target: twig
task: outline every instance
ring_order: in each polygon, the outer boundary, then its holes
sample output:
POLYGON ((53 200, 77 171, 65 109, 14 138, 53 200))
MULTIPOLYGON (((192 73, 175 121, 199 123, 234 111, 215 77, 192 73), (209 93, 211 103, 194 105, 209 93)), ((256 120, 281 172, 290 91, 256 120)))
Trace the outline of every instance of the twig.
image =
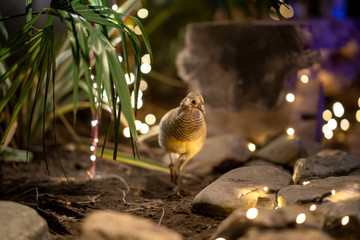
POLYGON ((165 214, 165 211, 163 207, 158 207, 162 209, 162 214, 159 221, 157 225, 160 226, 163 218, 165 214))

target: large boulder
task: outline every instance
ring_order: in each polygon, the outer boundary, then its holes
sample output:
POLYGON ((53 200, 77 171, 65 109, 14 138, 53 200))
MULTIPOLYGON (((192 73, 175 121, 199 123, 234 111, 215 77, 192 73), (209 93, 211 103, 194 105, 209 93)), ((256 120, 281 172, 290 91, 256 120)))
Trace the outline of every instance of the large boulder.
POLYGON ((256 166, 252 167, 243 167, 232 170, 223 175, 200 192, 193 201, 192 206, 192 211, 205 215, 216 216, 226 216, 228 215, 237 208, 246 209, 254 207, 269 208, 274 208, 276 205, 276 192, 280 189, 293 183, 292 182, 291 175, 274 167, 256 166))

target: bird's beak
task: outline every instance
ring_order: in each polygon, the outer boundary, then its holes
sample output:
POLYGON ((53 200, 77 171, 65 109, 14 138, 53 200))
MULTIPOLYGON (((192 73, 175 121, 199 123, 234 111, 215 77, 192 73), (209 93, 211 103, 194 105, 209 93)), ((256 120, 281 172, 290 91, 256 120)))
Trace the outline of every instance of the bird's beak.
POLYGON ((203 104, 200 104, 199 108, 203 113, 204 115, 205 113, 205 108, 203 104))

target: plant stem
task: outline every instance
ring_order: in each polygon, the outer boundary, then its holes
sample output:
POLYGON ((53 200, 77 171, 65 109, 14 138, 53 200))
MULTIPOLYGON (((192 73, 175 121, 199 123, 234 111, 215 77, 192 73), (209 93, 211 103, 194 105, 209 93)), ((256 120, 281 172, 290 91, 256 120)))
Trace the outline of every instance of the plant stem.
MULTIPOLYGON (((0 18, 0 22, 6 21, 12 19, 19 17, 25 16, 28 14, 26 13, 21 13, 23 14, 19 14, 5 17, 1 19, 0 18)), ((32 15, 35 15, 40 13, 42 14, 46 14, 47 12, 47 10, 41 10, 43 11, 36 12, 32 12, 32 15)))

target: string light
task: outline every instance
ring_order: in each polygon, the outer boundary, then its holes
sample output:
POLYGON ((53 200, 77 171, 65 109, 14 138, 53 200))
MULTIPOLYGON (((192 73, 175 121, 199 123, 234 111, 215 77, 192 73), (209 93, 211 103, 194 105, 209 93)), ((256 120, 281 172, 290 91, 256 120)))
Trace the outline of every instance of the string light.
POLYGON ((141 28, 140 30, 139 26, 135 26, 134 30, 135 34, 140 35, 142 35, 141 28))
POLYGON ((333 135, 333 131, 330 129, 328 130, 324 133, 324 137, 329 140, 332 139, 333 135))
POLYGON ((96 119, 91 121, 91 125, 94 127, 98 124, 98 120, 96 119))
POLYGON ((333 118, 329 120, 327 124, 331 130, 335 130, 337 127, 337 121, 333 118))
POLYGON ((296 223, 299 224, 301 224, 305 222, 306 218, 306 214, 305 213, 301 213, 297 216, 296 221, 296 223))
POLYGON ((135 120, 135 124, 136 130, 140 130, 142 125, 142 122, 139 120, 135 120))
POLYGON ((310 184, 310 181, 305 181, 304 180, 303 185, 307 185, 310 184))
POLYGON ((91 161, 96 161, 96 156, 95 155, 91 155, 90 158, 91 161))
POLYGON ((148 63, 143 63, 140 68, 141 72, 144 74, 148 74, 151 70, 151 65, 148 63))
POLYGON ((246 217, 249 219, 254 219, 256 218, 258 214, 258 210, 255 208, 252 208, 248 209, 246 213, 246 217))
POLYGON ((98 141, 98 138, 94 138, 94 142, 97 143, 98 143, 99 139, 98 141))
POLYGON ((97 83, 93 83, 93 88, 96 89, 97 87, 97 83))
POLYGON ((304 75, 301 75, 300 79, 302 83, 306 84, 307 82, 308 84, 309 78, 306 74, 302 74, 304 75))
POLYGON ((144 134, 148 133, 150 128, 149 127, 146 123, 143 123, 141 126, 140 131, 143 135, 144 134))
POLYGON ((295 101, 295 95, 292 93, 288 93, 286 96, 286 100, 291 103, 295 101))
POLYGON ((332 115, 331 111, 327 109, 327 110, 324 111, 322 115, 322 116, 325 121, 329 121, 332 117, 332 115))
POLYGON ((360 108, 360 96, 358 99, 358 105, 360 108))
POLYGON ((287 129, 287 133, 289 136, 293 136, 295 134, 295 130, 293 128, 289 128, 287 129))
POLYGON ((138 17, 142 19, 144 19, 148 16, 148 12, 149 13, 147 9, 143 8, 142 8, 138 10, 137 13, 138 17))
POLYGON ((148 64, 152 63, 150 61, 150 54, 144 54, 141 60, 142 60, 142 63, 150 63, 148 64))
POLYGON ((346 119, 342 119, 340 123, 340 127, 343 131, 347 131, 349 129, 350 125, 349 121, 346 119))
POLYGON ((90 151, 94 151, 95 150, 95 146, 91 145, 93 146, 90 146, 90 151))
POLYGON ((317 205, 313 204, 310 206, 310 211, 315 211, 317 207, 315 206, 317 205))
POLYGON ((334 115, 338 117, 342 117, 344 113, 344 110, 345 112, 343 105, 339 102, 337 102, 333 104, 333 109, 334 115))
POLYGON ((331 194, 334 195, 336 194, 336 192, 333 188, 333 190, 331 190, 331 194))
POLYGON ((145 91, 148 87, 148 85, 146 81, 145 80, 141 80, 140 83, 139 89, 142 91, 145 91))
POLYGON ((248 149, 252 152, 254 152, 256 149, 256 145, 250 142, 249 144, 248 142, 248 149))
POLYGON ((127 84, 132 84, 135 80, 135 75, 132 73, 130 73, 130 78, 128 73, 127 72, 125 75, 125 77, 127 84))
POLYGON ((129 138, 130 138, 130 131, 129 127, 125 127, 127 128, 124 128, 123 133, 124 137, 129 138))
POLYGON ((341 220, 341 224, 344 226, 348 224, 349 222, 349 216, 344 216, 341 220))
POLYGON ((90 76, 91 80, 94 80, 95 76, 91 74, 90 76))
POLYGON ((148 125, 152 125, 156 122, 156 118, 154 114, 147 114, 145 117, 145 121, 148 125))
POLYGON ((270 189, 266 186, 263 188, 265 192, 268 192, 269 190, 270 189))
POLYGON ((356 119, 359 123, 360 121, 360 110, 357 110, 356 115, 356 119))
POLYGON ((119 61, 122 62, 123 60, 122 56, 118 56, 119 61))
POLYGON ((112 6, 112 10, 116 11, 118 8, 119 7, 115 4, 113 5, 112 6))

